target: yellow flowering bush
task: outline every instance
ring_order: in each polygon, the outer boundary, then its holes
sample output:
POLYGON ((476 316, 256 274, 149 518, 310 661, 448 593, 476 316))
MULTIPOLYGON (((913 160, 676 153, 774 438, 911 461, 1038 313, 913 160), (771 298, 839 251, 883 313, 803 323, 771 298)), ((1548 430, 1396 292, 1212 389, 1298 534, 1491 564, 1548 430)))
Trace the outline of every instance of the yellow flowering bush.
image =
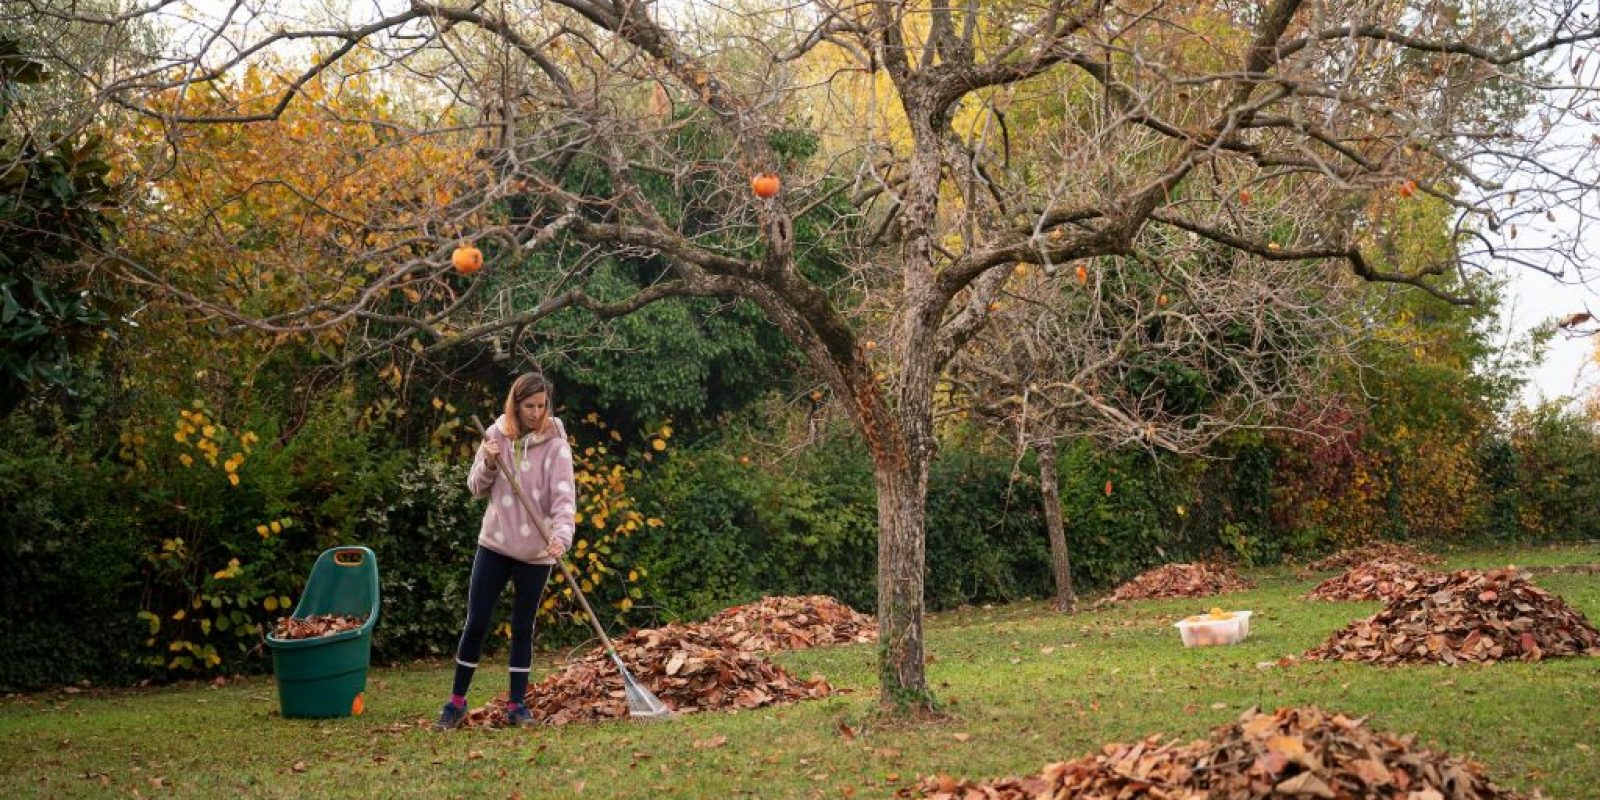
POLYGON ((216 413, 197 398, 163 425, 165 436, 155 437, 150 425, 131 423, 121 435, 121 457, 129 479, 163 505, 154 516, 168 531, 153 543, 144 558, 147 590, 136 616, 143 626, 145 652, 140 659, 145 666, 174 673, 205 673, 228 669, 228 658, 247 655, 259 645, 263 622, 291 607, 291 599, 273 586, 281 582, 281 569, 267 567, 263 562, 279 549, 278 539, 297 524, 292 515, 278 515, 243 525, 228 519, 227 510, 240 507, 229 497, 241 491, 243 471, 262 441, 253 430, 236 431, 223 424, 216 413))
MULTIPOLYGON (((643 569, 625 568, 617 564, 617 541, 646 529, 660 527, 663 520, 646 516, 637 509, 635 500, 628 492, 628 480, 639 473, 624 466, 607 444, 579 448, 572 442, 574 449, 574 471, 579 490, 579 508, 576 514, 573 548, 568 560, 583 592, 592 597, 615 597, 611 604, 623 618, 643 595, 637 585, 647 574, 643 569)), ((555 583, 544 602, 542 612, 547 615, 565 615, 578 624, 586 624, 581 616, 582 612, 564 575, 558 571, 552 579, 555 583)), ((664 424, 650 440, 651 449, 640 454, 647 460, 665 450, 665 441, 671 434, 670 426, 664 424)), ((591 413, 587 420, 592 426, 604 430, 606 424, 591 413)))

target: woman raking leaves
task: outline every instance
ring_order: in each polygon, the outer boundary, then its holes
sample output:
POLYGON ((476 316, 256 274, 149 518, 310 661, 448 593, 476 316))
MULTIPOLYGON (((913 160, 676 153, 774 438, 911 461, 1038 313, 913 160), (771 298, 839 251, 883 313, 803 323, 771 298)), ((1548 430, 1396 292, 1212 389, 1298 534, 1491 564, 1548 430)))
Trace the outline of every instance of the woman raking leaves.
POLYGON ((534 723, 524 703, 528 685, 536 618, 543 592, 555 562, 572 545, 576 499, 572 456, 562 422, 550 414, 553 386, 539 373, 519 375, 508 393, 503 414, 485 432, 467 480, 472 495, 490 499, 483 518, 469 583, 467 616, 456 653, 456 667, 451 696, 442 709, 434 730, 457 728, 467 715, 466 695, 479 662, 495 604, 509 581, 514 587, 509 664, 508 722, 519 727, 534 723), (515 481, 541 520, 532 519, 528 507, 519 503, 510 481, 515 481), (508 468, 513 474, 500 476, 501 454, 509 455, 508 468))

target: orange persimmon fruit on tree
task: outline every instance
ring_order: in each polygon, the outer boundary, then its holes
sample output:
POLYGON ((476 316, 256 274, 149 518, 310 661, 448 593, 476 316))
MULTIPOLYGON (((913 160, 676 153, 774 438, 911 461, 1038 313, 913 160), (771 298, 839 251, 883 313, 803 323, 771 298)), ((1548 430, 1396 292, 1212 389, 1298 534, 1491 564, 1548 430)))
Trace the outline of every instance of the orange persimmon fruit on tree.
POLYGON ((483 262, 483 254, 476 246, 464 245, 457 248, 452 255, 452 263, 457 273, 466 276, 472 275, 481 269, 483 262))
POLYGON ((770 173, 761 173, 751 178, 751 189, 756 196, 762 199, 770 199, 778 193, 780 186, 780 181, 777 175, 770 173))

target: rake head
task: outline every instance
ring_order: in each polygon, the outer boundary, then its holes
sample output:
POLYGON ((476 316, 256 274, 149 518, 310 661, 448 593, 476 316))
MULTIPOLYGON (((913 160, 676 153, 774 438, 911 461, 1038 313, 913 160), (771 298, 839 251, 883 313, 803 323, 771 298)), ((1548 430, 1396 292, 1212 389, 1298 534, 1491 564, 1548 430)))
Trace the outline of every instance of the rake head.
POLYGON ((630 717, 648 720, 664 720, 673 716, 672 710, 647 688, 637 681, 615 656, 613 656, 622 675, 630 717))

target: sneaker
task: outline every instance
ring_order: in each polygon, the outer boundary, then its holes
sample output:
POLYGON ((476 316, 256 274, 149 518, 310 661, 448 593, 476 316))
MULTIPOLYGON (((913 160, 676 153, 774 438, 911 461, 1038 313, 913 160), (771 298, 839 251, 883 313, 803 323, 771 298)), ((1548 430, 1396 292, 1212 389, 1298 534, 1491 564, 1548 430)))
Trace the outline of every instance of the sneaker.
POLYGON ((536 723, 526 706, 520 705, 509 706, 507 713, 507 727, 530 727, 535 725, 536 723))
POLYGON ((465 706, 458 706, 452 702, 447 701, 441 711, 440 716, 433 726, 433 731, 444 731, 458 728, 467 716, 467 710, 465 706))

